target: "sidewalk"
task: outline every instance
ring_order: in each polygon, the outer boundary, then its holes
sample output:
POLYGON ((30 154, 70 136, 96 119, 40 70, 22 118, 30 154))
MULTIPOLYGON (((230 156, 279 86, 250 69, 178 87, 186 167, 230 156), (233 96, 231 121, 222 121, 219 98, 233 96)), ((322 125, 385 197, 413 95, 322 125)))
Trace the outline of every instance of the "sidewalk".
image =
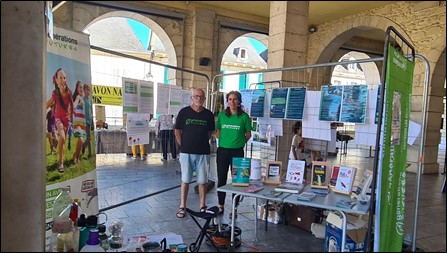
MULTIPOLYGON (((175 215, 179 207, 181 175, 175 172, 181 168, 178 161, 161 162, 162 154, 150 154, 145 161, 134 160, 124 154, 102 154, 97 156, 97 169, 99 209, 104 211, 108 215, 107 226, 118 220, 124 223, 124 235, 127 237, 135 235, 161 234, 170 232, 181 235, 185 243, 190 244, 194 242, 199 234, 199 228, 188 214, 184 219, 178 219, 175 215)), ((257 250, 283 252, 291 251, 322 252, 324 241, 301 229, 282 224, 269 224, 266 232, 264 222, 258 220, 258 242, 254 242, 255 199, 247 197, 240 204, 236 221, 236 226, 242 230, 241 237, 242 245, 235 250, 241 252, 257 250)), ((440 191, 444 176, 430 175, 424 175, 422 180, 417 237, 417 247, 427 251, 445 252, 446 224, 446 197, 440 191)), ((411 233, 413 225, 415 174, 408 173, 407 178, 407 189, 406 214, 405 234, 411 233)), ((344 164, 348 166, 372 167, 373 158, 367 158, 354 150, 350 150, 349 156, 327 158, 331 163, 344 164)), ((193 188, 196 184, 192 183, 189 190, 187 207, 193 210, 199 210, 199 202, 198 197, 193 188)), ((217 205, 217 191, 215 187, 207 195, 207 207, 217 205)), ((231 223, 228 217, 231 205, 231 196, 227 196, 225 213, 222 217, 221 224, 231 223)), ((205 241, 201 245, 200 251, 216 251, 205 241)), ((211 178, 215 178, 215 156, 211 156, 211 163, 212 173, 211 178)))

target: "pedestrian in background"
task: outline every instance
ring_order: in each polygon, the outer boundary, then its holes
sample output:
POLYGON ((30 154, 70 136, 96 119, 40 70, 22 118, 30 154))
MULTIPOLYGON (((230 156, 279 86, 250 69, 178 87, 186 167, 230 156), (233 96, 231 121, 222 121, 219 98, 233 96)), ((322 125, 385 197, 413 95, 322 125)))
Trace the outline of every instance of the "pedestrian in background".
POLYGON ((168 146, 169 144, 170 148, 172 159, 177 160, 176 143, 174 133, 174 128, 173 115, 165 115, 165 114, 159 116, 156 122, 156 137, 160 137, 161 141, 163 158, 160 160, 165 161, 167 161, 168 155, 167 157, 168 151, 168 146))

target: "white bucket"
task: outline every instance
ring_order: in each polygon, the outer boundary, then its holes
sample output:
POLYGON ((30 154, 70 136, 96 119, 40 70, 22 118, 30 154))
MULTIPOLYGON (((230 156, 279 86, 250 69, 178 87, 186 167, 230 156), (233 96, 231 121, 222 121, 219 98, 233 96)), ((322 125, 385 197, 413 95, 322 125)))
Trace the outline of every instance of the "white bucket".
POLYGON ((259 159, 251 159, 251 167, 250 180, 261 180, 262 176, 261 164, 261 160, 259 159))

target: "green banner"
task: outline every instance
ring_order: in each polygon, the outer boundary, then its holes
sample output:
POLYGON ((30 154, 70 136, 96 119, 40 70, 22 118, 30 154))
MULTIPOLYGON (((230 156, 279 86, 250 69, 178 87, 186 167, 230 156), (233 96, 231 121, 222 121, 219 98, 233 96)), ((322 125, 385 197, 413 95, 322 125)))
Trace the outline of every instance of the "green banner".
POLYGON ((394 48, 390 44, 388 51, 387 65, 385 86, 384 125, 382 157, 382 169, 380 193, 380 227, 379 252, 401 252, 403 239, 404 225, 405 190, 407 155, 407 147, 408 129, 410 113, 410 104, 414 67, 414 63, 410 61, 394 48))

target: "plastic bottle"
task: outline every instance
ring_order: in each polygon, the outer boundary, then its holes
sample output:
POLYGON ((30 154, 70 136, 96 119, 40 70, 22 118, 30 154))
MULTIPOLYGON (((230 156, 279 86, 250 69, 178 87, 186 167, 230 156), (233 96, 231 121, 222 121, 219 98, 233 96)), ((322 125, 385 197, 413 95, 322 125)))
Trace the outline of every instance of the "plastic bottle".
POLYGON ((72 220, 73 224, 73 248, 75 252, 78 252, 79 250, 79 243, 80 229, 77 225, 77 223, 79 216, 81 210, 78 204, 78 198, 73 198, 73 201, 71 205, 69 216, 70 220, 72 220))
POLYGON ((105 252, 105 251, 100 245, 99 232, 97 229, 93 229, 89 231, 89 237, 87 241, 85 246, 79 251, 81 252, 105 252))
POLYGON ((80 250, 85 244, 85 243, 81 246, 80 247, 81 241, 80 243, 81 237, 81 229, 85 228, 87 225, 87 221, 86 216, 83 212, 76 221, 75 224, 75 232, 76 230, 78 234, 77 239, 77 249, 80 250))
POLYGON ((52 235, 50 241, 50 251, 55 252, 63 252, 74 251, 75 247, 74 248, 73 235, 74 237, 73 228, 73 223, 70 219, 70 213, 71 209, 72 199, 69 193, 69 189, 68 187, 62 188, 62 192, 57 196, 53 204, 53 216, 52 235))
POLYGON ((123 238, 122 234, 123 228, 123 223, 118 221, 119 222, 115 222, 110 226, 109 227, 109 231, 111 235, 110 234, 109 243, 110 249, 118 249, 122 247, 123 247, 123 238))
POLYGON ((98 225, 99 236, 100 242, 100 246, 106 251, 110 248, 109 245, 109 240, 108 235, 104 232, 106 232, 106 226, 102 224, 98 225))
POLYGON ((52 213, 53 220, 52 231, 58 233, 63 233, 69 230, 71 230, 71 225, 72 225, 71 221, 68 216, 61 216, 68 206, 70 206, 72 202, 72 199, 69 193, 70 188, 69 187, 65 187, 64 189, 63 187, 61 193, 57 196, 53 204, 53 208, 52 213))
POLYGON ((81 228, 80 230, 79 243, 79 249, 82 249, 86 243, 89 237, 89 231, 91 231, 93 229, 97 229, 97 223, 98 219, 96 215, 89 215, 86 220, 86 226, 81 228))

